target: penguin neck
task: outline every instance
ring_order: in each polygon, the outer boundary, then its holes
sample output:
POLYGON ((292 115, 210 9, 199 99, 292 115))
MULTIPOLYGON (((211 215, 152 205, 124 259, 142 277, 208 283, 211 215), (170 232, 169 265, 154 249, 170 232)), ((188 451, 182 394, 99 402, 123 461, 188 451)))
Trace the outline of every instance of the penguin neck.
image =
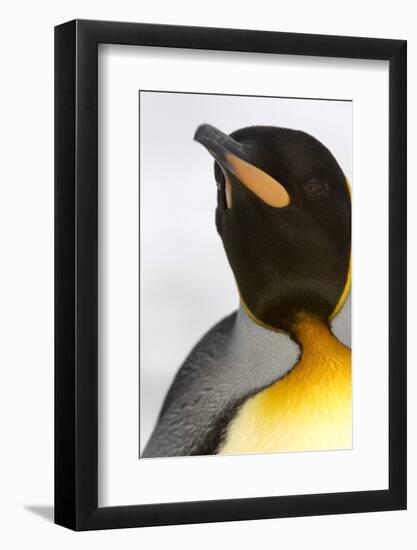
POLYGON ((343 346, 331 331, 328 325, 312 314, 305 313, 301 313, 295 316, 295 321, 291 324, 291 328, 287 330, 279 328, 270 327, 261 323, 253 317, 244 304, 240 302, 237 319, 236 327, 243 337, 250 341, 258 347, 272 351, 275 345, 282 343, 283 339, 290 339, 294 341, 303 352, 313 350, 316 354, 321 350, 325 351, 330 345, 339 344, 343 346))
POLYGON ((323 356, 328 354, 329 350, 334 350, 337 354, 346 348, 336 337, 331 331, 330 327, 313 315, 305 314, 301 314, 296 317, 296 320, 292 326, 292 335, 295 341, 299 344, 303 351, 303 356, 313 355, 318 359, 323 356))
POLYGON ((279 329, 275 329, 260 322, 254 317, 252 315, 243 302, 241 301, 238 309, 235 328, 235 336, 237 335, 244 340, 250 341, 257 344, 260 348, 265 349, 284 339, 289 338, 293 339, 289 332, 279 329))

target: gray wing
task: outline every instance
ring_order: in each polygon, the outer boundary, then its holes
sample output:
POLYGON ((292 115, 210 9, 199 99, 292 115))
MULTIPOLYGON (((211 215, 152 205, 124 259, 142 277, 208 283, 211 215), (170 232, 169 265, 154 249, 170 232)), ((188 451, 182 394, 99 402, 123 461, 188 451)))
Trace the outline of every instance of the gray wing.
POLYGON ((209 453, 203 452, 210 447, 210 443, 207 439, 207 435, 216 421, 219 412, 219 405, 223 403, 226 390, 218 379, 223 367, 221 359, 224 353, 227 340, 233 329, 236 318, 236 311, 218 323, 201 339, 188 356, 174 379, 163 404, 157 424, 143 452, 142 457, 183 456, 209 453))
POLYGON ((141 457, 181 456, 214 454, 218 448, 227 427, 237 410, 247 398, 276 381, 295 365, 299 356, 299 348, 290 338, 283 334, 266 330, 252 322, 243 311, 239 310, 219 322, 198 343, 187 358, 176 376, 166 397, 157 424, 141 457))

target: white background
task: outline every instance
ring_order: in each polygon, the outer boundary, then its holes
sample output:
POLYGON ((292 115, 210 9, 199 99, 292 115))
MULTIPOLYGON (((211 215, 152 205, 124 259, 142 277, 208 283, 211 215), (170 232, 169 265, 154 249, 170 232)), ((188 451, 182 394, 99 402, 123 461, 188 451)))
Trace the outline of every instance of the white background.
MULTIPOLYGON (((352 136, 353 106, 351 101, 334 101, 204 94, 144 92, 140 93, 141 198, 141 258, 142 280, 141 304, 142 308, 141 339, 141 417, 141 450, 146 444, 169 386, 179 367, 194 345, 214 324, 237 308, 239 299, 232 272, 216 229, 214 216, 217 200, 217 191, 213 167, 213 159, 201 145, 193 140, 194 132, 201 123, 209 123, 228 133, 243 127, 254 125, 282 126, 305 131, 316 137, 331 150, 350 182, 352 182, 352 136)), ((118 189, 123 184, 118 180, 118 189)))
MULTIPOLYGON (((416 328, 416 290, 413 284, 409 290, 410 345, 409 350, 409 511, 344 516, 274 520, 212 525, 183 526, 76 534, 55 526, 44 519, 51 515, 53 456, 52 404, 53 266, 52 260, 53 158, 53 43, 52 26, 75 17, 290 31, 403 38, 409 39, 409 151, 415 151, 417 147, 415 98, 417 93, 416 71, 417 47, 413 2, 399 1, 395 3, 372 2, 342 5, 329 1, 297 2, 281 5, 260 0, 256 3, 213 1, 193 5, 185 0, 173 2, 154 0, 150 3, 73 0, 69 2, 15 2, 3 10, 2 46, 1 129, 2 142, 0 219, 2 260, 1 281, 1 361, 3 379, 0 387, 1 427, 1 543, 7 548, 89 548, 93 545, 102 548, 160 548, 209 548, 231 545, 249 549, 264 542, 296 548, 310 547, 324 549, 345 549, 360 548, 370 543, 380 548, 414 548, 416 540, 417 503, 416 498, 416 422, 417 402, 414 391, 417 385, 415 336, 416 328)), ((409 215, 409 274, 411 282, 416 280, 416 216, 409 215)), ((416 159, 410 154, 409 182, 416 181, 416 159)), ((415 185, 409 187, 410 213, 414 211, 417 197, 415 185)))

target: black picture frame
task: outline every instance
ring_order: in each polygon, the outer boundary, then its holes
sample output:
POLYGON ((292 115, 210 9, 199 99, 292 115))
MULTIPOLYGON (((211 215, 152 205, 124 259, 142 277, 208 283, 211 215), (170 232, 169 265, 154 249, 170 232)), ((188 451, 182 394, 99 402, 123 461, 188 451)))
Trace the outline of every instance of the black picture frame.
POLYGON ((74 20, 55 27, 55 523, 76 530, 84 530, 317 515, 406 509, 406 40, 396 40, 210 28, 206 28, 79 20, 74 20), (98 151, 98 45, 102 43, 330 57, 381 60, 389 61, 389 489, 382 490, 286 496, 112 507, 98 507, 98 352, 97 348, 98 324, 98 151))

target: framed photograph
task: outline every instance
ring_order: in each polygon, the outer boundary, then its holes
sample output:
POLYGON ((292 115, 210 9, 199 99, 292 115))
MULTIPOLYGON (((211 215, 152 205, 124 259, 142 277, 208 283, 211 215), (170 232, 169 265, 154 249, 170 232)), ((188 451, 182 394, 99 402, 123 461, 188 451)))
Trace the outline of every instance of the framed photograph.
POLYGON ((395 40, 77 20, 55 28, 55 305, 55 523, 76 530, 83 530, 393 510, 406 508, 406 41, 395 40))

